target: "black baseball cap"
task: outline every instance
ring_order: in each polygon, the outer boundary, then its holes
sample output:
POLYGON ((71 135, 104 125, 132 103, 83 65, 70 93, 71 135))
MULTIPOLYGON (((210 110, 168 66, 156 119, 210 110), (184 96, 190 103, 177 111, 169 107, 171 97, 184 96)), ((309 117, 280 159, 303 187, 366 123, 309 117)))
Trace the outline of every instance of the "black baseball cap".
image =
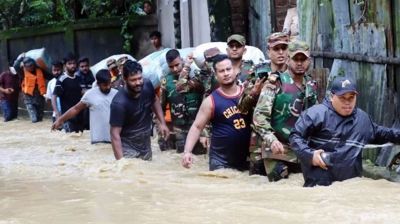
POLYGON ((336 77, 333 82, 332 85, 331 89, 331 93, 339 96, 343 95, 347 93, 352 92, 358 94, 356 82, 352 79, 347 77, 336 77))

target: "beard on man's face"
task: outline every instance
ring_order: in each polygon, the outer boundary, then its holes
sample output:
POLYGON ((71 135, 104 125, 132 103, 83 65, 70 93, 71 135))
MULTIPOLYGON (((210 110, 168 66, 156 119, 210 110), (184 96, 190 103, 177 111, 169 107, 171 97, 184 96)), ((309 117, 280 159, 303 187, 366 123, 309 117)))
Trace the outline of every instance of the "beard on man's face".
POLYGON ((132 92, 133 93, 137 94, 141 92, 143 86, 143 82, 142 84, 136 85, 131 85, 127 84, 127 86, 128 90, 132 92))
POLYGON ((111 88, 106 89, 104 90, 100 88, 100 90, 102 93, 106 95, 110 93, 111 89, 111 88))

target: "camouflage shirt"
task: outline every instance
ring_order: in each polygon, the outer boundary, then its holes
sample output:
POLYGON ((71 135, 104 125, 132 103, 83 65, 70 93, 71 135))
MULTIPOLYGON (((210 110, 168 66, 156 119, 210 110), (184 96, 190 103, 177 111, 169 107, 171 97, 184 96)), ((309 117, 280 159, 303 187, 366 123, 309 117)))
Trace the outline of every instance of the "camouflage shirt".
POLYGON ((161 87, 160 98, 163 111, 165 111, 166 106, 169 102, 171 111, 171 117, 172 123, 176 126, 190 126, 193 122, 197 114, 199 108, 202 101, 202 89, 197 86, 202 86, 196 78, 194 78, 183 80, 179 78, 175 75, 170 73, 164 77, 161 81, 161 87), (179 84, 180 90, 179 92, 178 86, 179 84))
POLYGON ((304 77, 302 89, 297 86, 289 73, 285 72, 280 74, 280 84, 273 85, 267 81, 262 90, 253 114, 253 129, 261 136, 267 147, 269 147, 274 140, 278 140, 284 143, 288 143, 288 137, 290 133, 290 129, 293 127, 301 112, 317 103, 317 96, 316 91, 317 87, 314 80, 313 82, 310 77, 306 76, 304 77))
POLYGON ((194 70, 194 73, 198 79, 202 84, 204 87, 204 94, 203 98, 205 98, 209 95, 210 95, 212 91, 218 88, 218 83, 213 72, 211 71, 206 70, 202 69, 203 70, 194 70))
POLYGON ((256 65, 253 64, 250 69, 247 69, 249 75, 247 75, 245 80, 243 83, 244 91, 240 99, 238 104, 238 108, 241 112, 242 113, 246 114, 253 111, 258 99, 258 97, 253 96, 250 94, 254 86, 254 84, 259 77, 261 78, 265 76, 269 76, 267 74, 272 71, 271 70, 270 63, 260 63, 256 65))

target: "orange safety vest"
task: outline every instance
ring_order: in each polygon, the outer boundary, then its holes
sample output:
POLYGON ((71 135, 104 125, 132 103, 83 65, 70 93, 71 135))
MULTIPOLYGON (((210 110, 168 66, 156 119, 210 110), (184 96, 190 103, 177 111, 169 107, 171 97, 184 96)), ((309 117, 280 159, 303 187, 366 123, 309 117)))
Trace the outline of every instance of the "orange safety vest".
MULTIPOLYGON (((165 122, 170 123, 168 122, 172 122, 171 115, 170 107, 169 102, 166 106, 166 109, 164 117, 165 121, 165 122)), ((157 87, 155 90, 156 95, 157 95, 159 98, 161 93, 160 89, 161 91, 160 87, 157 87)))
POLYGON ((22 90, 25 94, 33 96, 33 94, 36 84, 38 85, 39 91, 41 95, 47 94, 46 93, 46 86, 45 79, 43 73, 41 69, 37 68, 36 71, 36 75, 33 74, 25 69, 24 70, 24 78, 22 84, 22 90))

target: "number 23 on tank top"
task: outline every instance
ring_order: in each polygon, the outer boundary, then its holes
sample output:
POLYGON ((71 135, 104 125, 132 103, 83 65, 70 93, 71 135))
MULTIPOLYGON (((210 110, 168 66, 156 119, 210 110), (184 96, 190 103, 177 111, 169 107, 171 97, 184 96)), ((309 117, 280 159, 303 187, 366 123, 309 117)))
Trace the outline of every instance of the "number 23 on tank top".
POLYGON ((233 121, 235 129, 239 129, 246 128, 246 124, 243 118, 239 118, 241 119, 234 119, 233 121))

